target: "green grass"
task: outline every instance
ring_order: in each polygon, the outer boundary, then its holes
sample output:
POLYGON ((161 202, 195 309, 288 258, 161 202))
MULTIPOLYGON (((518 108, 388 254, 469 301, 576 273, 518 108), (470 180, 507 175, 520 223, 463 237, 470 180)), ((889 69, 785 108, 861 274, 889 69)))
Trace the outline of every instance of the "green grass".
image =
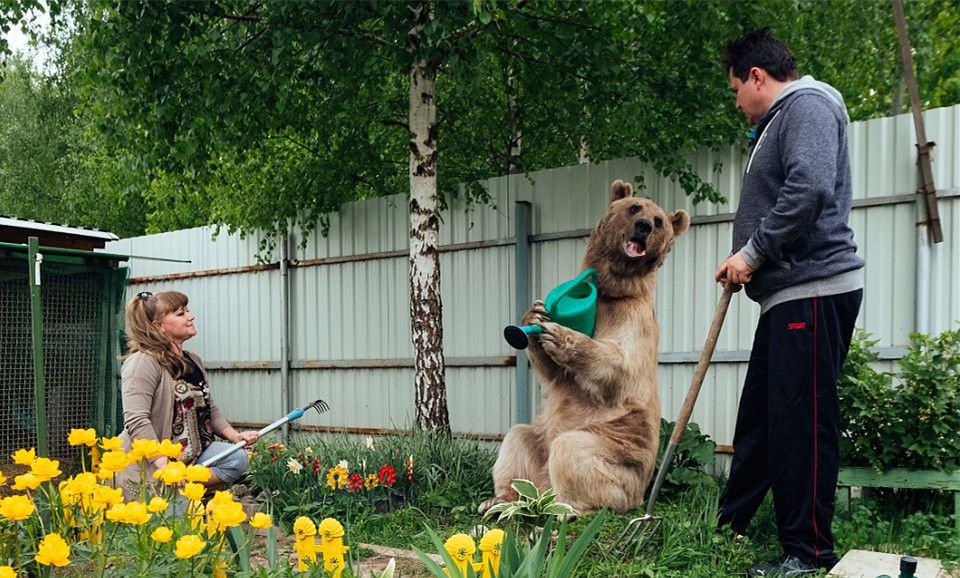
MULTIPOLYGON (((742 576, 747 566, 780 555, 770 497, 763 503, 748 532, 752 538, 734 541, 729 530, 716 529, 717 501, 723 481, 711 478, 687 490, 675 488, 662 494, 654 512, 663 519, 657 542, 649 541, 622 556, 610 556, 606 549, 631 519, 643 514, 642 510, 609 516, 581 564, 578 576, 593 578, 616 576, 707 578, 742 576)), ((443 539, 457 532, 468 532, 476 525, 496 525, 476 514, 478 504, 492 493, 490 474, 495 450, 473 442, 450 442, 419 434, 376 439, 377 453, 415 455, 415 489, 410 504, 388 513, 367 512, 351 516, 348 527, 350 544, 371 543, 406 549, 414 547, 430 552, 435 549, 425 528, 429 527, 443 539)), ((951 497, 928 492, 909 496, 875 495, 873 500, 854 500, 849 511, 839 510, 833 525, 838 556, 854 548, 907 554, 940 559, 947 568, 960 563, 960 532, 954 527, 951 497)), ((330 452, 328 460, 348 454, 358 441, 344 437, 298 443, 301 448, 307 443, 318 453, 330 452)), ((575 520, 570 529, 571 542, 590 522, 592 515, 575 520)))

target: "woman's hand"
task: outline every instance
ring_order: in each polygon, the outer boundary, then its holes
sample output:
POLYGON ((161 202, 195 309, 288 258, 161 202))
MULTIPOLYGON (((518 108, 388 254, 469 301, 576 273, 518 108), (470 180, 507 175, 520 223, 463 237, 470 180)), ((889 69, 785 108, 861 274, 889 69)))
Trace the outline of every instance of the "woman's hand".
POLYGON ((244 431, 238 433, 237 437, 236 442, 242 441, 246 442, 244 447, 248 448, 255 444, 258 440, 259 436, 258 432, 254 431, 244 431))

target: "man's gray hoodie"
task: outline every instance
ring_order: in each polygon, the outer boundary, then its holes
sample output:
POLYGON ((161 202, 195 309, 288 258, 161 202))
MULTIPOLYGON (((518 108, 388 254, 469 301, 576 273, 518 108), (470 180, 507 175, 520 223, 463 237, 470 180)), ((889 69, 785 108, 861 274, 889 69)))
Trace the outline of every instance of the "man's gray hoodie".
POLYGON ((796 299, 840 294, 863 288, 861 269, 865 263, 857 256, 852 231, 848 225, 852 194, 847 137, 848 117, 842 96, 833 87, 806 76, 787 85, 761 120, 755 134, 759 135, 750 153, 743 179, 742 191, 733 229, 733 247, 754 270, 751 282, 745 285, 747 296, 760 303, 764 313, 777 304, 796 299))

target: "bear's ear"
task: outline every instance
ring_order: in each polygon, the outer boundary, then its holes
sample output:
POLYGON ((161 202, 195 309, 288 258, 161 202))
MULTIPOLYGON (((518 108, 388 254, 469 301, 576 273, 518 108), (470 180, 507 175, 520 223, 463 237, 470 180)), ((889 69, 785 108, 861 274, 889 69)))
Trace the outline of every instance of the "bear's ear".
POLYGON ((672 224, 675 237, 679 236, 686 232, 690 225, 690 218, 687 212, 683 209, 679 209, 670 215, 670 220, 672 224))
POLYGON ((633 188, 631 183, 619 179, 612 182, 610 193, 610 201, 611 203, 615 201, 633 196, 633 188))

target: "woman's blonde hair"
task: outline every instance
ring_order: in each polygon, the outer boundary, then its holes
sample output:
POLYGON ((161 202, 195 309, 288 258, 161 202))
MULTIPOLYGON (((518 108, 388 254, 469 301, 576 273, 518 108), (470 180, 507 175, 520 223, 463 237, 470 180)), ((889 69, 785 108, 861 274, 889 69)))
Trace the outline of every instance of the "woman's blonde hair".
POLYGON ((154 323, 169 313, 188 306, 188 297, 179 291, 165 291, 154 294, 149 292, 140 292, 128 301, 125 308, 125 320, 128 351, 123 359, 138 351, 150 354, 156 358, 162 367, 168 371, 174 378, 180 378, 190 370, 183 355, 178 353, 173 343, 154 323))

